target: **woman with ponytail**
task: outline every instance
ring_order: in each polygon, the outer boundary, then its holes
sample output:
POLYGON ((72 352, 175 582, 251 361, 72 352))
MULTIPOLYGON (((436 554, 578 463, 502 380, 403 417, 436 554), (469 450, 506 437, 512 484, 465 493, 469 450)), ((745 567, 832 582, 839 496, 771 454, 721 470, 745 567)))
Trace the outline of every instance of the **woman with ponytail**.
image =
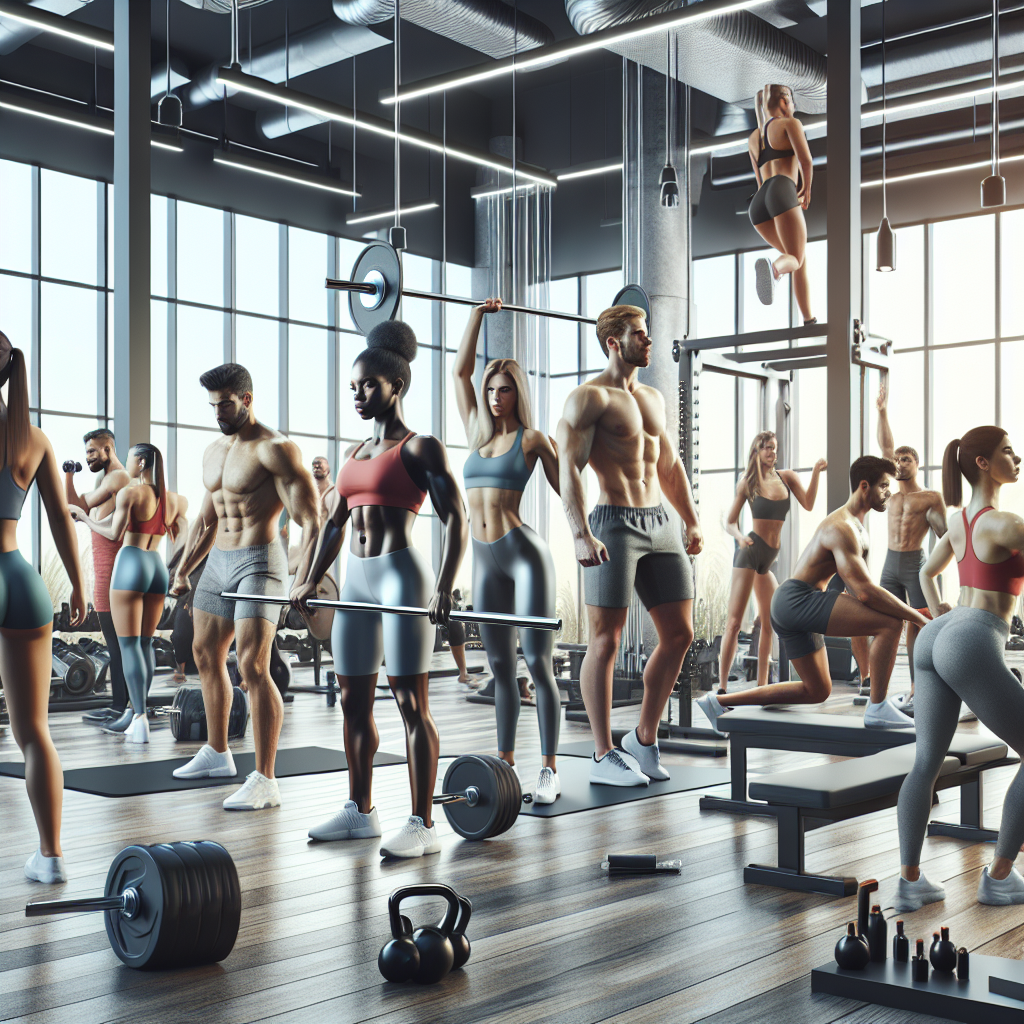
MULTIPOLYGON (((897 807, 902 868, 895 899, 895 910, 902 914, 945 898, 943 886, 928 881, 920 870, 920 856, 931 808, 934 785, 957 726, 963 701, 981 722, 1019 755, 1024 756, 1024 689, 1005 663, 1004 651, 1011 620, 1024 583, 1024 518, 999 509, 1001 487, 1018 481, 1020 461, 1001 427, 981 426, 950 442, 943 457, 942 480, 944 503, 957 509, 949 515, 948 532, 938 541, 919 576, 933 620, 922 628, 914 649, 916 752, 914 767, 903 783, 897 807), (934 579, 956 558, 961 592, 955 608, 942 601, 934 579), (963 509, 963 478, 971 485, 971 499, 963 509)), ((1024 842, 1024 774, 1021 768, 1006 791, 994 859, 981 871, 977 902, 994 905, 1024 904, 1024 878, 1012 865, 1024 842)))
POLYGON ((813 169, 811 155, 801 122, 793 116, 795 109, 792 90, 785 85, 767 85, 757 95, 754 105, 759 128, 749 136, 748 149, 759 191, 751 198, 748 212, 751 223, 760 236, 782 254, 773 263, 764 257, 755 261, 756 288, 760 301, 765 304, 773 303, 776 284, 782 275, 792 274, 796 300, 805 324, 816 322, 811 309, 809 281, 805 257, 807 234, 804 212, 810 206, 813 169))
POLYGON ((28 491, 34 481, 38 487, 55 546, 71 582, 71 626, 78 626, 84 619, 85 609, 77 540, 64 498, 64 491, 53 450, 45 435, 30 423, 28 386, 24 354, 0 331, 0 387, 7 386, 6 402, 0 397, 0 629, 0 678, 15 740, 24 756, 26 785, 39 835, 39 846, 25 864, 25 874, 30 880, 50 884, 67 881, 60 840, 63 781, 62 768, 47 727, 52 655, 53 609, 46 586, 18 550, 17 526, 28 491))
POLYGON ((131 448, 125 467, 131 482, 117 493, 115 509, 109 521, 98 523, 76 506, 71 507, 71 515, 107 540, 123 542, 115 560, 110 583, 111 613, 118 640, 133 715, 123 728, 117 723, 105 728, 109 732, 122 732, 129 743, 148 743, 150 734, 145 702, 156 669, 152 643, 169 587, 169 575, 158 549, 163 536, 173 531, 179 515, 180 496, 166 490, 162 455, 155 446, 141 441, 131 448))

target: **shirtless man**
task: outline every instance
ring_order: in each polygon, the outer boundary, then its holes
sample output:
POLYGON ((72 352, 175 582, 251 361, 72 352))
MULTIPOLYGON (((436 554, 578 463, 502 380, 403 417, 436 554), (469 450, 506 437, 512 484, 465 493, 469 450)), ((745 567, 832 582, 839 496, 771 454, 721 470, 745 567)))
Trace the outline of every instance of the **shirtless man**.
POLYGON ((574 539, 576 557, 583 567, 590 640, 580 673, 582 695, 596 744, 589 782, 603 785, 634 786, 670 778, 660 763, 657 729, 693 637, 692 608, 694 593, 692 569, 687 556, 701 552, 703 539, 688 479, 675 448, 666 432, 665 401, 658 391, 637 381, 638 369, 649 365, 651 345, 643 309, 623 304, 601 312, 596 333, 609 362, 603 373, 570 393, 556 433, 560 458, 560 492, 574 539), (610 719, 614 664, 634 587, 654 622, 659 642, 645 666, 643 700, 637 727, 623 738, 622 747, 613 747, 610 719), (598 503, 587 519, 581 471, 590 464, 601 488, 598 503), (661 502, 662 492, 681 517, 687 538, 686 551, 661 502))
MULTIPOLYGON (((926 559, 922 544, 930 528, 939 539, 946 533, 946 510, 941 493, 923 488, 918 482, 919 457, 915 449, 908 446, 894 447, 894 439, 887 413, 887 383, 882 383, 877 400, 878 418, 877 436, 882 455, 895 463, 898 490, 889 503, 887 523, 888 548, 880 582, 881 586, 901 600, 906 602, 930 619, 926 599, 919 582, 919 572, 926 559)), ((913 716, 914 646, 919 630, 917 625, 908 622, 906 644, 910 669, 911 687, 910 695, 898 704, 905 714, 913 716)))
MULTIPOLYGON (((109 708, 101 708, 83 715, 84 721, 104 727, 112 731, 124 731, 131 723, 133 715, 128 706, 128 694, 117 635, 113 623, 109 597, 109 588, 113 565, 122 541, 112 541, 94 532, 91 543, 94 576, 93 591, 93 605, 98 614, 105 643, 110 656, 108 675, 110 680, 112 703, 109 708)), ((98 428, 83 435, 86 465, 91 472, 101 474, 99 482, 93 490, 81 495, 77 493, 74 482, 77 462, 68 459, 63 465, 65 476, 65 494, 69 506, 79 508, 97 523, 106 520, 114 511, 117 493, 129 483, 128 473, 116 456, 114 435, 106 428, 98 428)))
POLYGON ((323 511, 325 507, 326 498, 332 491, 333 486, 330 477, 330 468, 328 459, 324 456, 317 456, 313 460, 311 465, 313 480, 316 487, 323 511))
POLYGON ((771 622, 800 678, 725 695, 705 694, 697 702, 713 726, 731 706, 824 702, 832 688, 823 636, 874 636, 870 651, 871 701, 865 714, 865 725, 886 728, 913 727, 913 722, 885 699, 904 620, 923 627, 926 617, 871 581, 864 556, 867 548, 867 534, 863 522, 868 510, 884 511, 890 498, 890 476, 896 474, 893 462, 874 456, 861 456, 850 466, 851 496, 845 505, 822 520, 799 560, 792 576, 777 588, 771 606, 771 622), (825 586, 837 572, 846 583, 846 593, 825 586))
POLYGON ((223 437, 210 444, 203 456, 204 497, 176 571, 170 593, 175 597, 189 590, 188 576, 208 554, 209 558, 193 599, 195 637, 193 649, 201 680, 209 739, 189 763, 173 772, 179 778, 232 777, 237 773, 226 739, 233 693, 225 666, 231 641, 235 638, 239 672, 251 698, 256 767, 241 788, 222 802, 228 810, 253 810, 280 805, 278 783, 274 776, 275 755, 283 720, 283 702, 269 671, 270 654, 282 605, 222 599, 222 591, 285 597, 286 557, 279 542, 277 524, 283 506, 302 530, 302 557, 298 579, 303 579, 318 540, 318 497, 297 445, 257 421, 254 413, 251 375, 244 367, 230 362, 206 372, 198 379, 207 392, 223 437))

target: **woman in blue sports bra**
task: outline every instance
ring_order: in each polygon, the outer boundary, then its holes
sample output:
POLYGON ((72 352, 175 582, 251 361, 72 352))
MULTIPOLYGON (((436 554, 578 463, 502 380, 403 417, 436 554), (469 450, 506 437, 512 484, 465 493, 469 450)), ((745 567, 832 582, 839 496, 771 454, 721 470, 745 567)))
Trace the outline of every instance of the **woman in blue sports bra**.
MULTIPOLYGON (((472 450, 465 463, 464 478, 470 514, 473 551, 473 604, 476 609, 525 615, 554 616, 556 590, 554 565, 546 543, 519 517, 520 500, 538 459, 553 490, 559 494, 557 455, 549 438, 532 427, 526 374, 513 359, 494 359, 485 367, 478 397, 473 381, 478 337, 484 314, 501 310, 501 299, 491 299, 473 309, 452 370, 458 406, 472 450)), ((553 632, 522 628, 519 633, 523 654, 535 685, 543 761, 534 798, 537 803, 553 803, 561 791, 555 760, 562 709, 552 667, 553 632)), ((514 746, 521 699, 517 681, 516 627, 480 624, 480 633, 494 677, 499 756, 514 766, 514 746)))
POLYGON ((14 737, 24 756, 26 785, 39 835, 39 846, 24 866, 26 878, 47 884, 67 881, 60 840, 63 779, 61 764, 47 727, 52 655, 53 608, 46 585, 18 549, 17 528, 29 487, 35 480, 45 509, 54 544, 71 582, 71 627, 83 622, 85 610, 77 537, 66 505, 63 484, 50 442, 40 429, 30 424, 28 384, 24 354, 0 331, 0 387, 8 383, 6 403, 0 398, 0 637, 0 677, 14 737))

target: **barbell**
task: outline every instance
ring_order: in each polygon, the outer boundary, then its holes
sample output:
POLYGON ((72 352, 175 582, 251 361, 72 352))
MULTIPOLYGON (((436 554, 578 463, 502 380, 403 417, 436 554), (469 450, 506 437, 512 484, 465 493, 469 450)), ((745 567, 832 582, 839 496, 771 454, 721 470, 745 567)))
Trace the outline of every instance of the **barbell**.
POLYGON ((467 840, 478 841, 499 835, 511 828, 519 814, 523 800, 520 782, 513 768, 502 759, 491 755, 463 755, 455 759, 447 770, 442 785, 442 794, 433 798, 433 804, 442 806, 447 820, 455 832, 467 840))
MULTIPOLYGON (((556 631, 561 630, 562 622, 560 618, 521 615, 470 610, 452 610, 449 614, 449 620, 468 622, 481 622, 486 624, 507 625, 556 631)), ((350 601, 318 599, 310 599, 306 604, 311 608, 319 607, 347 611, 383 613, 410 616, 425 616, 429 611, 425 608, 410 606, 397 606, 350 601)), ((219 595, 224 599, 267 604, 290 604, 289 597, 275 595, 223 592, 219 595)))
MULTIPOLYGON (((351 319, 358 330, 365 335, 380 323, 395 319, 402 296, 470 306, 480 306, 480 300, 464 297, 404 288, 401 259, 396 249, 385 241, 371 241, 357 258, 353 266, 350 280, 326 279, 326 288, 348 292, 351 319)), ((503 303, 502 310, 595 325, 597 321, 590 317, 553 310, 503 303)), ((612 305, 629 304, 644 309, 650 330, 650 298, 639 284, 629 284, 616 295, 612 305)))
POLYGON ((236 867, 226 849, 211 841, 128 846, 116 856, 107 874, 104 897, 37 902, 26 905, 26 918, 54 914, 104 911, 107 935, 114 953, 129 967, 142 970, 168 969, 219 962, 229 956, 238 934, 241 912, 241 891, 236 867))

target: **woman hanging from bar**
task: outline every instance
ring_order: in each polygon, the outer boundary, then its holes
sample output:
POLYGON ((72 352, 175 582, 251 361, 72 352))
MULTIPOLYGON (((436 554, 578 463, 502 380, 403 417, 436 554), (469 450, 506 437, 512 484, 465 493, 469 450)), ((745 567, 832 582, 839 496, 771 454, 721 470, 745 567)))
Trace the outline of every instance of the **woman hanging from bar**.
MULTIPOLYGON (((485 366, 478 394, 473 382, 479 333, 485 314, 502 310, 501 299, 490 299, 472 310, 452 371, 459 411, 472 449, 464 465, 464 479, 470 512, 473 553, 473 600, 476 610, 554 617, 556 588, 554 564, 546 543, 520 518, 521 497, 539 460, 552 490, 559 494, 558 459, 551 440, 541 431, 532 428, 527 377, 519 363, 512 359, 493 359, 485 366)), ((554 636, 553 631, 523 628, 519 632, 524 659, 535 684, 542 762, 534 798, 537 803, 553 803, 561 791, 555 763, 562 709, 552 663, 554 636)), ((499 756, 515 767, 514 747, 521 700, 518 686, 516 627, 480 624, 480 634, 493 673, 499 756)))
POLYGON ((27 492, 33 482, 37 483, 55 547, 70 580, 71 627, 77 627, 84 619, 83 583, 76 536, 66 505, 62 481, 50 443, 40 429, 30 424, 28 384, 24 354, 0 331, 0 386, 8 385, 6 402, 0 397, 0 649, 0 678, 14 738, 24 756, 26 785, 39 836, 39 846, 23 867, 28 880, 50 884, 67 881, 60 840, 63 782, 61 764, 47 727, 52 661, 53 608, 46 585, 19 551, 17 530, 27 492))
POLYGON ((729 673, 735 657, 740 629, 752 591, 756 600, 761 628, 759 636, 757 686, 767 685, 773 633, 770 618, 771 599, 779 584, 772 570, 779 551, 783 526, 790 509, 790 499, 793 495, 804 509, 811 511, 815 503, 821 471, 828 467, 824 457, 815 463, 810 482, 806 490, 794 470, 777 470, 777 440, 774 431, 762 431, 755 436, 750 446, 746 471, 739 482, 726 522, 727 532, 736 539, 738 546, 734 556, 726 625, 723 633, 720 660, 720 693, 727 692, 729 673), (742 534, 737 525, 745 503, 750 505, 753 527, 747 535, 742 534))
POLYGON ((342 464, 315 555, 303 586, 294 590, 292 604, 301 610, 340 552, 349 518, 352 523, 352 541, 340 600, 399 606, 428 607, 429 617, 337 609, 333 620, 332 647, 344 721, 344 740, 349 769, 349 799, 335 816, 308 831, 311 839, 327 841, 381 837, 379 819, 372 801, 372 767, 379 740, 373 717, 375 688, 382 661, 405 727, 413 813, 403 827, 380 843, 381 856, 410 858, 439 853, 441 848, 432 821, 432 799, 439 753, 438 733, 428 706, 428 678, 436 623, 447 625, 454 579, 469 541, 465 510, 442 443, 432 436, 415 434, 405 423, 402 400, 411 382, 410 362, 418 353, 413 329, 401 321, 385 321, 369 331, 366 348, 353 363, 351 384, 356 412, 374 425, 371 439, 350 447, 342 464), (419 510, 428 492, 438 517, 445 527, 440 569, 436 582, 428 560, 413 546, 412 531, 419 510))
POLYGON ((807 231, 804 212, 810 206, 813 169, 811 155, 801 122, 793 116, 795 108, 791 87, 781 85, 767 85, 757 95, 755 101, 758 129, 751 133, 747 146, 759 189, 750 201, 748 213, 752 224, 761 237, 782 254, 772 262, 763 257, 755 260, 755 276, 758 299, 767 306, 773 302, 776 285, 783 274, 792 274, 795 297, 805 325, 816 322, 811 309, 810 290, 806 260, 807 231))

